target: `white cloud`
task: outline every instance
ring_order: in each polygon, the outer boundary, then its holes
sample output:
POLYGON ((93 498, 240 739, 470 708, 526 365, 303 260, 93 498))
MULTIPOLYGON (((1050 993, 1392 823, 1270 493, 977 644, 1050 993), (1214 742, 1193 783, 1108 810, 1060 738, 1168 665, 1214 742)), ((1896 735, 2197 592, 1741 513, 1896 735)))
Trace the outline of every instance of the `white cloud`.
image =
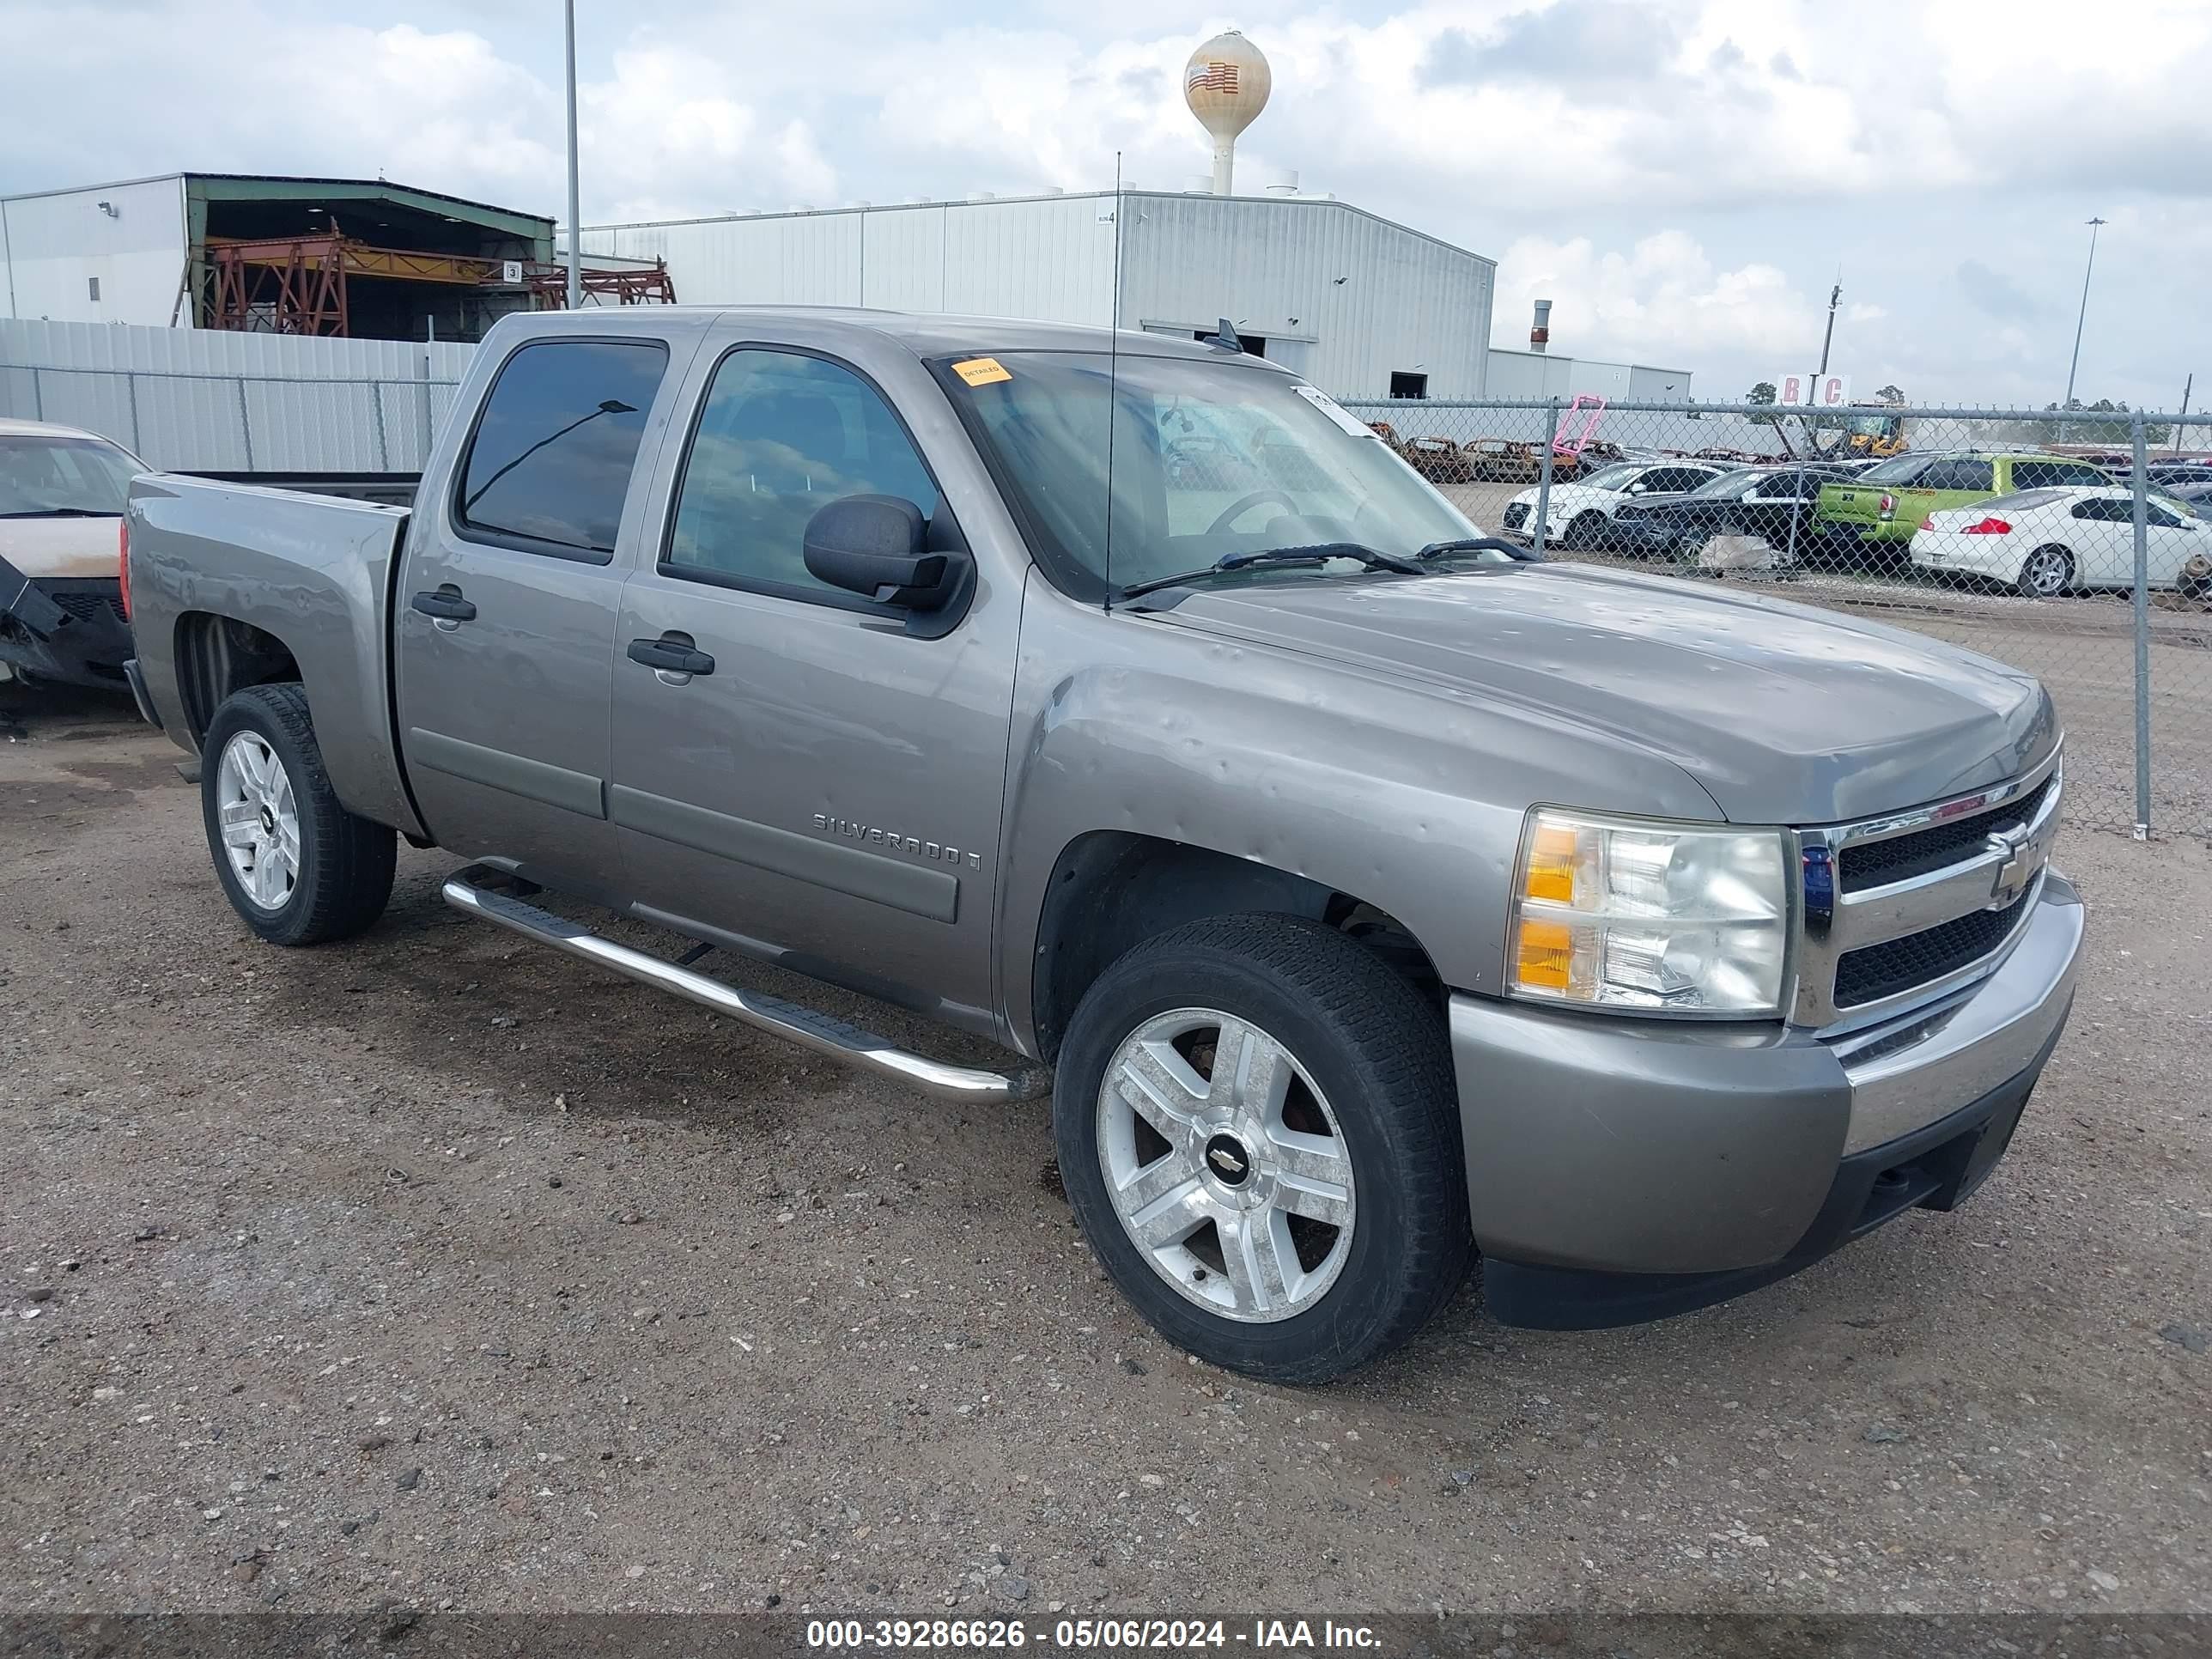
MULTIPOLYGON (((2201 179, 2212 136, 2212 7, 2201 0, 2113 0, 2094 12, 1982 0, 1244 0, 1236 19, 1138 0, 1111 8, 1041 0, 1021 8, 837 0, 738 11, 703 0, 660 0, 629 13, 592 7, 584 21, 584 214, 592 222, 1108 181, 1117 150, 1133 182, 1183 188, 1206 167, 1206 141, 1182 108, 1176 71, 1198 40, 1234 20, 1267 50, 1276 71, 1273 104, 1239 148, 1243 182, 1295 167, 1307 184, 1506 261, 1497 315, 1509 339, 1533 283, 1559 301, 1562 349, 1736 366, 1816 347, 1831 274, 1842 257, 1851 303, 1838 321, 1860 374, 2057 395, 2080 283, 2079 221, 2107 216, 2081 369, 2100 393, 2140 398, 2189 365, 2212 370, 2212 247, 2201 179), (1966 261, 2002 279, 1962 283, 1966 261)), ((455 9, 414 0, 286 10, 262 0, 13 0, 0 66, 0 189, 30 189, 182 169, 374 175, 554 214, 564 195, 557 37, 503 0, 455 9)))
POLYGON ((613 77, 580 87, 580 149, 587 158, 592 190, 586 217, 632 221, 725 210, 737 206, 783 207, 796 199, 823 203, 835 194, 838 180, 805 121, 792 117, 769 131, 760 111, 735 94, 735 77, 718 62, 666 46, 653 46, 616 52, 613 77))
POLYGON ((1517 322, 1539 297, 1554 301, 1552 329, 1554 349, 1571 356, 1609 359, 1633 356, 1647 362, 1656 349, 1672 354, 1665 367, 1693 367, 1717 351, 1780 357, 1819 337, 1819 307, 1777 267, 1762 262, 1720 270, 1696 240, 1678 229, 1643 237, 1626 252, 1598 250, 1588 238, 1557 242, 1528 237, 1512 243, 1500 259, 1495 312, 1499 343, 1511 343, 1517 322))

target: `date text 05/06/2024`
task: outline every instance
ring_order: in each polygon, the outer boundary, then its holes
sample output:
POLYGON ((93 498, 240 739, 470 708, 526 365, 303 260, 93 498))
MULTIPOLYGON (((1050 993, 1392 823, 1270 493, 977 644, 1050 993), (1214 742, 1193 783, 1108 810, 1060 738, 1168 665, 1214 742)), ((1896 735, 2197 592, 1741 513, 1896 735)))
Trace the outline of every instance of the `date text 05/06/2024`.
POLYGON ((1382 1643, 1369 1626, 1324 1620, 1256 1618, 1240 1623, 1219 1620, 1110 1617, 1066 1618, 1033 1626, 1024 1619, 837 1620, 809 1620, 805 1632, 808 1648, 834 1650, 979 1650, 1036 1647, 1073 1650, 1164 1650, 1243 1647, 1255 1650, 1376 1650, 1382 1643))

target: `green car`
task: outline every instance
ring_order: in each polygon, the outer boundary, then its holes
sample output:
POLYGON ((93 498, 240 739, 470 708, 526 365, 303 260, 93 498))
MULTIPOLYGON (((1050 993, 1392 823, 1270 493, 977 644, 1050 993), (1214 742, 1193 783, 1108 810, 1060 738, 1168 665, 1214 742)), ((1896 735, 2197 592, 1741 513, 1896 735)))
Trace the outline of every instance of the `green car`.
POLYGON ((1943 453, 1911 453, 1888 459, 1844 482, 1823 486, 1814 520, 1827 546, 1843 550, 1856 544, 1869 553, 1905 557, 1915 531, 1930 513, 2028 489, 2108 486, 2115 481, 2105 470, 2075 459, 2032 453, 1963 451, 1943 453))

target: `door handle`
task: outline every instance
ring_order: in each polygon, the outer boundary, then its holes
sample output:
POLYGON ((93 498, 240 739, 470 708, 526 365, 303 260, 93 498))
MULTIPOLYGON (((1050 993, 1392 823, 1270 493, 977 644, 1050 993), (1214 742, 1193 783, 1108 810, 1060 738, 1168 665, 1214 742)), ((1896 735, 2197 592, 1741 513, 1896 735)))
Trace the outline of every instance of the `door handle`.
POLYGON ((417 592, 410 598, 411 609, 442 622, 455 623, 474 620, 478 613, 476 605, 463 596, 460 590, 453 584, 445 584, 434 592, 417 592))
POLYGON ((686 635, 671 635, 657 639, 635 639, 629 642, 626 652, 630 660, 665 673, 674 673, 690 676, 713 674, 716 661, 711 654, 700 651, 686 635))

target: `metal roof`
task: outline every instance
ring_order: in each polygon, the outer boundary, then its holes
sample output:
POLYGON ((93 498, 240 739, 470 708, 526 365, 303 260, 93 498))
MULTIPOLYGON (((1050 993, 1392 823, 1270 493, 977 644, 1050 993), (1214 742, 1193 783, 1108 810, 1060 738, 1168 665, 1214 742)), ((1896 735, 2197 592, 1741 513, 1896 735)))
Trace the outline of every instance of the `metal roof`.
POLYGON ((446 216, 471 218, 481 222, 507 222, 500 226, 522 235, 550 237, 552 217, 489 204, 394 181, 310 176, 182 172, 1 195, 0 202, 76 194, 177 179, 208 200, 285 199, 320 194, 340 199, 388 199, 434 213, 454 210, 446 216))
POLYGON ((1427 242, 1456 255, 1495 265, 1494 260, 1328 194, 1241 194, 1219 198, 1204 191, 1165 191, 1130 187, 1117 192, 1112 189, 939 198, 915 201, 856 203, 832 207, 805 207, 776 211, 727 212, 662 220, 616 222, 583 225, 582 233, 668 228, 968 207, 996 207, 1082 200, 1152 199, 1331 210, 1365 220, 1427 242))

